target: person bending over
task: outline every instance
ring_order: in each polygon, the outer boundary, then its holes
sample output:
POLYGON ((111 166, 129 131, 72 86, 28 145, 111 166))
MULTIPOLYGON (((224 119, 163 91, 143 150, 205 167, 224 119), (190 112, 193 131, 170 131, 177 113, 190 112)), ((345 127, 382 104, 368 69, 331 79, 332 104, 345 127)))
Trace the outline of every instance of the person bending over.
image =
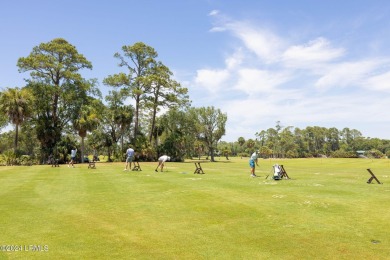
POLYGON ((163 172, 163 169, 166 161, 170 161, 170 157, 166 155, 162 155, 164 156, 159 157, 158 161, 158 165, 155 170, 157 172, 158 172, 158 168, 160 167, 160 171, 163 172))

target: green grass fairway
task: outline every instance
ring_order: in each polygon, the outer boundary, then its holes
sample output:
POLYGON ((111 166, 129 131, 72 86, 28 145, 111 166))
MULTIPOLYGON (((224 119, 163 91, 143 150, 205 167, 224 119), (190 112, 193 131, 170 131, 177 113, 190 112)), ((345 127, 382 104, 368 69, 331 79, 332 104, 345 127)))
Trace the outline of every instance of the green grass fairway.
POLYGON ((207 162, 202 164, 205 175, 193 174, 195 168, 194 163, 167 163, 167 173, 154 173, 155 163, 140 163, 142 171, 123 172, 124 163, 97 163, 97 169, 88 169, 86 163, 72 168, 62 165, 58 168, 39 166, 0 167, 0 259, 390 259, 390 160, 350 159, 317 159, 259 160, 260 166, 256 170, 257 178, 250 178, 248 159, 232 158, 229 162, 222 158, 214 163, 207 162), (283 164, 291 180, 274 181, 265 177, 270 174, 274 163, 283 164), (382 184, 366 184, 370 177, 367 168, 371 168, 382 184))

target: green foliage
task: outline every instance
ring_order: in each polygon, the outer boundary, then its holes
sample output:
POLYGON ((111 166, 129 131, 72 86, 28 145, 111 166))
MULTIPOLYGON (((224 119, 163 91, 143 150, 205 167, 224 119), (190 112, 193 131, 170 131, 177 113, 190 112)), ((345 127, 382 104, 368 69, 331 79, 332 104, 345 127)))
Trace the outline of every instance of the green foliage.
POLYGON ((42 159, 52 153, 54 148, 61 138, 61 134, 71 120, 78 115, 81 108, 89 93, 98 93, 92 89, 96 81, 88 81, 83 79, 79 71, 84 68, 92 69, 92 65, 83 55, 78 53, 76 48, 60 37, 47 43, 43 43, 33 48, 32 52, 26 57, 19 58, 17 65, 18 65, 20 73, 30 71, 30 76, 28 88, 32 93, 35 98, 35 102, 34 106, 37 117, 35 123, 37 128, 38 138, 41 143, 42 155, 42 159))
POLYGON ((6 164, 6 159, 4 154, 0 153, 0 166, 5 166, 6 164))
MULTIPOLYGON (((106 109, 102 111, 103 127, 104 131, 108 134, 110 134, 115 144, 120 139, 120 151, 117 152, 121 154, 125 153, 124 142, 131 143, 130 132, 130 126, 133 121, 134 110, 133 106, 129 105, 124 105, 124 101, 126 97, 123 91, 110 91, 108 96, 106 96, 106 100, 108 103, 106 109)), ((124 160, 124 156, 121 156, 122 160, 124 160)))
POLYGON ((376 158, 381 157, 390 146, 389 140, 381 140, 377 138, 364 138, 358 130, 346 128, 339 130, 333 127, 329 128, 314 126, 309 126, 304 129, 294 128, 292 126, 282 127, 278 121, 275 128, 270 128, 265 131, 263 130, 257 133, 258 140, 254 144, 247 141, 247 147, 256 145, 261 147, 266 146, 272 150, 272 156, 275 158, 306 158, 328 156, 339 158, 356 158, 356 150, 366 150, 377 149, 380 153, 375 152, 372 156, 376 158))
POLYGON ((242 146, 245 144, 245 141, 244 137, 239 137, 238 140, 239 145, 242 146))
POLYGON ((218 142, 222 137, 225 133, 225 128, 227 120, 227 114, 222 113, 220 109, 216 109, 212 106, 210 107, 206 107, 194 108, 192 112, 195 116, 196 120, 196 126, 198 138, 203 141, 208 148, 210 153, 211 161, 214 161, 214 152, 218 142))
POLYGON ((17 63, 20 72, 32 71, 30 74, 33 80, 44 81, 53 83, 55 86, 59 86, 65 81, 70 81, 74 82, 79 81, 82 79, 78 71, 83 68, 92 69, 92 65, 83 55, 79 54, 74 46, 70 44, 64 39, 60 38, 57 38, 47 43, 42 43, 38 46, 34 47, 29 56, 20 58, 17 63))
POLYGON ((287 158, 298 158, 298 154, 297 152, 293 150, 289 150, 288 152, 287 150, 286 157, 287 158))
POLYGON ((33 97, 30 91, 26 88, 21 89, 17 88, 7 88, 6 90, 0 93, 0 111, 2 111, 3 115, 7 117, 9 122, 15 125, 15 129, 14 150, 16 151, 18 147, 18 142, 19 126, 27 119, 32 116, 33 110, 32 104, 33 100, 33 97))
POLYGON ((0 130, 8 124, 8 121, 6 115, 4 113, 0 112, 0 130))
MULTIPOLYGON (((51 154, 50 155, 59 160, 59 163, 66 163, 70 161, 70 155, 71 151, 74 147, 78 148, 78 146, 76 138, 74 135, 63 135, 60 140, 56 145, 51 154)), ((82 158, 80 153, 76 153, 80 160, 82 158)), ((48 157, 44 159, 48 159, 48 157)))
POLYGON ((115 53, 114 57, 120 60, 119 66, 124 67, 128 70, 127 74, 121 73, 110 75, 103 80, 103 84, 114 87, 120 87, 123 92, 134 99, 135 103, 135 112, 133 137, 136 138, 139 131, 139 126, 140 124, 139 119, 141 106, 141 103, 145 98, 144 94, 148 93, 150 86, 147 81, 148 76, 150 76, 152 72, 152 68, 157 64, 155 59, 158 55, 156 51, 151 47, 141 42, 138 42, 133 45, 122 47, 122 53, 115 53))
POLYGON ((164 143, 159 146, 157 151, 158 155, 161 155, 166 154, 170 156, 172 161, 180 162, 184 161, 185 155, 186 154, 185 139, 181 134, 177 132, 173 132, 165 139, 164 143))
POLYGON ((158 155, 166 154, 169 155, 177 161, 183 161, 187 157, 192 157, 195 148, 199 154, 205 152, 204 149, 203 142, 197 142, 196 137, 196 119, 194 113, 187 109, 170 109, 168 112, 158 119, 159 132, 157 133, 161 142, 157 151, 158 155))
POLYGON ((20 165, 26 166, 30 166, 34 163, 33 162, 32 158, 28 155, 22 155, 20 158, 19 163, 20 161, 20 165))
POLYGON ((3 156, 2 160, 4 161, 5 165, 9 166, 13 165, 17 165, 18 163, 17 157, 16 153, 12 150, 7 150, 3 152, 3 156))
POLYGON ((156 120, 157 112, 164 108, 184 107, 189 105, 189 101, 187 93, 188 92, 187 88, 183 88, 179 83, 171 78, 173 74, 168 68, 159 61, 153 68, 150 76, 147 77, 146 81, 149 86, 149 92, 150 94, 145 97, 146 102, 145 105, 146 108, 151 110, 151 120, 149 136, 149 142, 152 143, 153 134, 155 130, 156 126, 156 120))
POLYGON ((340 150, 335 151, 331 153, 331 157, 334 158, 355 158, 357 157, 356 153, 352 152, 350 152, 343 150, 340 149, 340 150))
POLYGON ((12 131, 5 132, 0 134, 0 153, 1 153, 12 148, 13 148, 13 143, 14 131, 10 130, 12 131))
MULTIPOLYGON (((161 109, 188 105, 189 101, 187 95, 188 89, 181 87, 179 83, 172 79, 172 72, 161 62, 157 60, 158 53, 151 47, 139 41, 133 45, 127 46, 122 46, 122 53, 115 53, 114 57, 120 60, 119 66, 128 69, 127 73, 122 72, 117 74, 107 76, 103 81, 104 85, 120 88, 120 92, 123 97, 130 97, 135 101, 134 118, 133 138, 136 140, 141 132, 148 135, 148 143, 151 145, 156 134, 155 130, 157 126, 157 114, 161 109), (149 130, 142 132, 141 127, 149 130), (140 113, 144 113, 142 117, 140 113)), ((157 140, 155 139, 155 147, 157 147, 157 140)))
POLYGON ((272 150, 270 149, 266 146, 262 146, 261 148, 260 146, 259 152, 261 156, 261 157, 266 158, 267 158, 271 157, 272 153, 272 150))
POLYGON ((100 113, 99 115, 98 110, 100 105, 97 100, 91 98, 80 108, 80 112, 78 117, 73 120, 73 127, 78 133, 78 134, 81 138, 81 148, 80 155, 81 153, 81 158, 84 158, 84 140, 87 134, 87 132, 89 132, 97 128, 101 120, 100 113), (97 103, 96 107, 93 105, 97 103))
POLYGON ((238 153, 238 156, 241 157, 249 157, 250 155, 251 154, 244 152, 238 153))
POLYGON ((377 149, 371 149, 371 150, 367 152, 367 156, 370 158, 377 158, 377 159, 385 157, 384 156, 384 154, 380 151, 377 149))
POLYGON ((253 150, 255 146, 255 141, 253 139, 249 139, 246 141, 246 145, 247 149, 252 150, 253 150))

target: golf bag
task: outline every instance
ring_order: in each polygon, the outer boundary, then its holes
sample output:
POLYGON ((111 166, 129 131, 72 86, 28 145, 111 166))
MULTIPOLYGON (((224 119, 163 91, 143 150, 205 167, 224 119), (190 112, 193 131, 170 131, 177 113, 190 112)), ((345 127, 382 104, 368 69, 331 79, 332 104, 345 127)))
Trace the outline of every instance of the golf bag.
POLYGON ((277 164, 273 165, 273 171, 274 171, 273 175, 273 179, 276 180, 281 180, 282 178, 282 171, 281 167, 277 164))

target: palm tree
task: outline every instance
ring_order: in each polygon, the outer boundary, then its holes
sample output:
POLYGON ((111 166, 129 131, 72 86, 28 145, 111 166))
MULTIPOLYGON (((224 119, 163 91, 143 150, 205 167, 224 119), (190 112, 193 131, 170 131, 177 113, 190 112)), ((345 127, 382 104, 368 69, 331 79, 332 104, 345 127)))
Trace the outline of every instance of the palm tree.
POLYGON ((9 122, 15 125, 14 153, 16 152, 18 144, 18 137, 19 127, 24 121, 26 119, 31 116, 32 112, 32 98, 33 100, 31 93, 27 89, 23 88, 21 89, 16 87, 14 88, 8 88, 0 94, 0 109, 8 119, 8 123, 9 122))
POLYGON ((130 104, 129 106, 122 106, 118 107, 118 109, 117 113, 114 118, 114 123, 118 126, 119 126, 120 137, 121 153, 125 152, 124 151, 124 135, 126 130, 129 129, 131 122, 132 124, 133 114, 133 108, 130 104))
POLYGON ((82 163, 84 160, 84 140, 86 136, 88 131, 92 131, 93 130, 98 126, 99 122, 99 117, 94 107, 86 105, 84 105, 80 111, 79 117, 73 122, 73 126, 76 131, 78 131, 78 133, 81 138, 81 157, 82 163))

